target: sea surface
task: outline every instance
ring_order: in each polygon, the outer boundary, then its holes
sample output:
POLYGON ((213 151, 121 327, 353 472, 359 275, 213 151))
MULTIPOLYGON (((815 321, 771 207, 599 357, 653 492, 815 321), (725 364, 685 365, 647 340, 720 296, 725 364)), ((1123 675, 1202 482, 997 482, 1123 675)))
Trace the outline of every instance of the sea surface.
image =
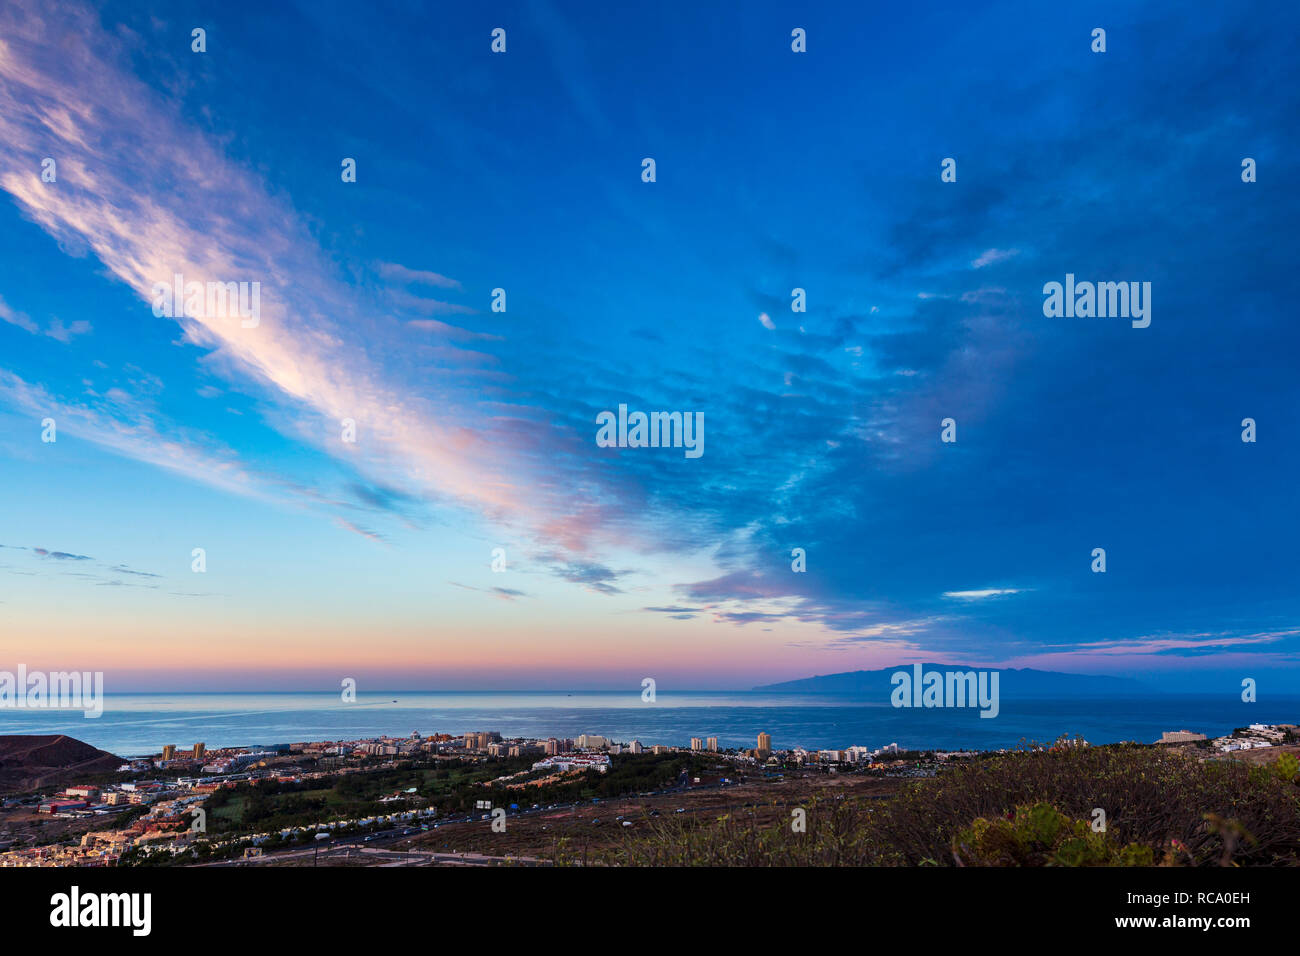
POLYGON ((691 737, 717 736, 721 747, 754 747, 760 730, 771 734, 774 748, 841 749, 855 744, 876 748, 895 742, 902 748, 987 749, 1014 747, 1024 741, 1050 742, 1063 734, 1078 735, 1095 744, 1122 741, 1155 742, 1163 731, 1185 729, 1216 736, 1251 723, 1300 723, 1300 696, 1276 697, 1245 704, 1233 695, 1087 699, 1003 699, 997 718, 981 718, 975 708, 893 708, 888 702, 829 696, 735 692, 659 693, 654 703, 642 702, 639 693, 444 693, 393 691, 357 695, 357 701, 343 704, 338 693, 190 693, 105 695, 103 715, 88 720, 77 711, 0 709, 0 734, 66 734, 121 756, 156 754, 169 742, 184 750, 199 740, 211 748, 359 738, 372 736, 497 731, 507 737, 575 737, 586 732, 621 741, 687 746, 691 737))

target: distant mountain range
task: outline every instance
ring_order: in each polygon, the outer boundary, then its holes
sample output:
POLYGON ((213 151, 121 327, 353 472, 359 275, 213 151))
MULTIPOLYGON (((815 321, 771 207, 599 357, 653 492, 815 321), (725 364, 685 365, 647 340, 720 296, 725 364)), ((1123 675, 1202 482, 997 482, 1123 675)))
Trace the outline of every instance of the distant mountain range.
MULTIPOLYGON (((998 670, 1000 695, 1008 698, 1079 697, 1110 697, 1135 696, 1152 692, 1151 688, 1136 680, 1106 676, 1083 675, 1028 669, 994 669, 969 665, 926 663, 921 665, 923 672, 957 672, 998 670)), ((892 675, 902 670, 913 675, 913 663, 877 670, 862 670, 825 675, 758 686, 753 689, 762 692, 818 694, 867 697, 887 701, 895 685, 891 681, 892 675)))

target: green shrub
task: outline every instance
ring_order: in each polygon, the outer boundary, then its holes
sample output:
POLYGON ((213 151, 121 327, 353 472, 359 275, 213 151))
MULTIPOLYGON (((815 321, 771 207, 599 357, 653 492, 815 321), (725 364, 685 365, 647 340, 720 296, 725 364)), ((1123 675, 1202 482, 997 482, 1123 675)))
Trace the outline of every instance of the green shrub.
POLYGON ((1154 864, 1154 854, 1150 847, 1134 843, 1121 845, 1103 832, 1095 832, 1088 822, 1069 818, 1047 803, 1016 807, 1012 820, 979 818, 953 838, 953 859, 960 866, 1146 866, 1154 864))

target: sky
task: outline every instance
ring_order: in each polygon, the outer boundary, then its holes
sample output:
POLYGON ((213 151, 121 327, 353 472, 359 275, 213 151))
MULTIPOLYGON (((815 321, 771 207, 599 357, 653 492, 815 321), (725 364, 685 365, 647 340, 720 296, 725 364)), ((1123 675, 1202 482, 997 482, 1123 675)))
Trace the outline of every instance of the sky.
POLYGON ((1234 690, 1249 676, 1264 694, 1300 687, 1300 601, 1297 597, 1298 347, 1296 6, 1285 4, 777 4, 348 4, 14 3, 0 5, 0 669, 104 670, 106 690, 325 690, 352 676, 363 687, 441 690, 632 688, 722 689, 920 660, 1138 677, 1163 690, 1234 690), (597 416, 620 408, 703 416, 703 453, 598 444, 597 416), (1045 283, 1082 280, 1150 283, 1148 327, 1117 317, 1045 315, 1045 283), (156 283, 258 282, 258 318, 157 309, 156 283))

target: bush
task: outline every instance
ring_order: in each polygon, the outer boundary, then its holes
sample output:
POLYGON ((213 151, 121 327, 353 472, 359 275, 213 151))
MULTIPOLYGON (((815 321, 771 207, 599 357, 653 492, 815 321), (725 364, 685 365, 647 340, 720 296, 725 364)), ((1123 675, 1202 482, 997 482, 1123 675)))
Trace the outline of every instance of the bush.
POLYGON ((1238 762, 1203 762, 1177 751, 1130 745, 1016 752, 967 763, 910 785, 889 801, 854 798, 806 801, 807 832, 795 833, 786 820, 765 826, 729 815, 717 821, 667 820, 626 838, 625 843, 606 862, 636 865, 824 866, 829 865, 1131 865, 1250 866, 1300 865, 1300 793, 1296 761, 1287 755, 1267 767, 1250 768, 1238 762), (1105 811, 1106 833, 1093 835, 1089 824, 1097 807, 1105 811))
POLYGON ((1221 864, 1226 845, 1233 843, 1232 863, 1243 865, 1296 864, 1300 857, 1300 811, 1296 790, 1274 774, 1236 762, 1203 762, 1177 751, 1128 745, 1115 746, 1010 754, 962 767, 903 793, 878 816, 876 827, 885 861, 911 865, 948 858, 956 832, 978 818, 1004 818, 1018 806, 1048 803, 1071 818, 1090 820, 1096 807, 1105 810, 1109 835, 1122 844, 1138 842, 1164 860, 1173 849, 1176 861, 1190 865, 1221 864))
POLYGON ((1152 849, 1134 842, 1121 846, 1104 832, 1096 832, 1088 822, 1071 819, 1044 802, 1030 806, 1017 807, 1012 820, 980 818, 954 838, 952 852, 957 866, 1149 866, 1155 862, 1152 849))

